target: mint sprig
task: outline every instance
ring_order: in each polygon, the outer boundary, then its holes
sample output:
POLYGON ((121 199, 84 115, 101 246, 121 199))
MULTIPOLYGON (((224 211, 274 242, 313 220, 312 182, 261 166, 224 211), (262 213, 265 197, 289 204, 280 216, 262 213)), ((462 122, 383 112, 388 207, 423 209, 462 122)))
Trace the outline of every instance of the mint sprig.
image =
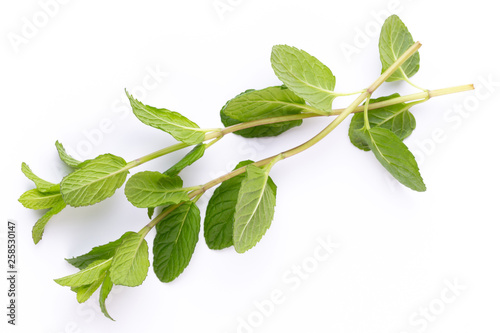
POLYGON ((77 294, 77 301, 84 302, 100 288, 99 303, 103 314, 111 319, 105 304, 113 285, 138 286, 147 278, 150 264, 148 245, 145 238, 154 228, 157 232, 152 246, 154 271, 161 282, 170 282, 184 272, 194 254, 201 228, 201 213, 197 205, 198 199, 210 189, 218 186, 210 200, 205 214, 203 235, 208 248, 218 250, 233 247, 238 254, 250 250, 262 239, 272 223, 276 203, 277 187, 270 176, 274 165, 305 151, 322 140, 353 113, 348 136, 355 147, 371 153, 390 174, 402 184, 415 191, 422 192, 426 189, 414 156, 403 142, 415 129, 417 123, 409 108, 435 97, 474 89, 472 85, 433 90, 427 90, 404 96, 397 94, 371 99, 375 92, 386 81, 403 80, 418 88, 409 78, 416 74, 420 67, 418 50, 421 46, 420 42, 415 43, 408 29, 395 14, 387 19, 382 29, 379 46, 382 73, 371 85, 354 93, 343 94, 335 92, 336 78, 327 66, 305 51, 286 45, 273 46, 271 57, 271 67, 284 85, 246 91, 227 102, 219 113, 225 128, 203 129, 180 113, 147 105, 127 93, 133 112, 143 124, 162 130, 180 142, 128 162, 116 155, 106 154, 84 161, 79 161, 70 156, 59 142, 55 144, 61 160, 73 170, 58 184, 46 181, 35 175, 26 164, 22 164, 22 171, 37 187, 27 191, 18 200, 28 209, 48 209, 33 228, 33 240, 39 243, 48 220, 69 205, 75 207, 95 204, 110 197, 125 184, 125 193, 129 202, 136 207, 148 209, 148 216, 152 218, 155 211, 160 213, 137 232, 127 231, 118 240, 93 248, 91 252, 66 260, 80 271, 54 281, 61 285, 70 287, 77 294), (212 145, 231 133, 250 138, 276 136, 301 125, 304 120, 315 117, 335 117, 324 129, 302 144, 258 161, 244 161, 239 163, 233 171, 202 184, 186 187, 181 177, 183 170, 201 159, 212 145), (130 170, 157 158, 191 146, 195 146, 180 161, 165 168, 166 172, 144 171, 134 174, 127 180, 130 170), (337 96, 357 95, 346 108, 332 109, 332 103, 337 96))

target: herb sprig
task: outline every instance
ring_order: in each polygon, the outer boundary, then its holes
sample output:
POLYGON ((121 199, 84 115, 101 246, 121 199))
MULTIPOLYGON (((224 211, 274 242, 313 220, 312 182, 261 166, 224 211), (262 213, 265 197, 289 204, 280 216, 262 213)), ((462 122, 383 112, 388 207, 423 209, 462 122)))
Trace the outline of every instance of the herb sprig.
POLYGON ((283 82, 283 86, 273 86, 259 90, 248 90, 227 102, 220 112, 221 121, 227 127, 214 129, 203 129, 180 113, 143 104, 126 91, 134 114, 142 123, 168 133, 179 142, 129 162, 114 154, 104 154, 85 161, 79 161, 68 155, 61 143, 56 142, 56 147, 62 161, 74 170, 57 185, 37 177, 26 164, 21 164, 23 172, 37 187, 22 194, 19 200, 27 209, 49 209, 37 222, 33 229, 33 241, 39 243, 48 220, 67 206, 78 207, 95 204, 110 197, 125 183, 125 195, 130 203, 139 208, 146 208, 150 219, 157 208, 160 212, 145 226, 137 232, 127 231, 117 240, 94 248, 88 253, 66 260, 80 271, 54 281, 76 292, 78 302, 84 302, 100 288, 99 303, 105 316, 112 319, 106 309, 105 301, 114 285, 135 286, 141 285, 147 276, 150 264, 148 245, 144 237, 155 227, 156 233, 152 247, 154 272, 162 282, 170 282, 179 276, 188 265, 197 244, 201 227, 201 215, 196 203, 207 190, 219 185, 210 199, 205 216, 203 232, 206 243, 210 249, 223 249, 233 246, 237 253, 246 252, 257 244, 270 226, 274 216, 277 188, 270 176, 273 165, 306 150, 323 139, 350 115, 354 113, 349 129, 349 137, 354 146, 365 151, 371 151, 388 172, 402 184, 413 190, 421 192, 427 190, 414 157, 403 142, 416 127, 415 119, 409 109, 434 97, 472 90, 472 85, 433 90, 422 89, 409 80, 419 71, 419 42, 415 43, 408 29, 398 17, 394 15, 387 19, 382 28, 379 45, 382 73, 370 86, 352 94, 335 93, 336 78, 328 67, 307 52, 287 45, 277 45, 272 48, 271 64, 276 76, 283 82), (304 120, 313 117, 335 117, 324 129, 303 144, 258 161, 242 161, 230 173, 196 186, 184 186, 180 172, 203 157, 207 149, 228 134, 233 133, 249 138, 275 136, 301 125, 304 120), (194 146, 183 158, 164 172, 145 171, 134 174, 127 180, 130 170, 149 161, 190 146, 194 146), (383 82, 404 80, 422 92, 403 96, 396 94, 371 99, 383 82), (332 109, 332 103, 337 96, 358 95, 350 105, 342 109, 332 109))

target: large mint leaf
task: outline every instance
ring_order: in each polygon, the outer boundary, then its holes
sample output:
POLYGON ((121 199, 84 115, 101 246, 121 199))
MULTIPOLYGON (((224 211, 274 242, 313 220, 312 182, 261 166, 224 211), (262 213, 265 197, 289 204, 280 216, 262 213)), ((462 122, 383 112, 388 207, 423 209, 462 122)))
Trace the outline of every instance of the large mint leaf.
POLYGON ((123 158, 110 154, 105 154, 97 157, 84 163, 84 166, 64 177, 61 183, 61 191, 64 201, 69 205, 75 207, 91 205, 101 201, 113 195, 116 190, 123 185, 128 173, 126 166, 126 162, 123 158))
MULTIPOLYGON (((220 112, 221 122, 227 127, 251 120, 257 120, 272 117, 291 115, 300 113, 306 107, 310 107, 304 104, 304 100, 294 94, 284 86, 278 87, 271 87, 261 90, 250 89, 238 95, 227 102, 220 112), (248 119, 245 115, 247 111, 251 111, 252 117, 248 119), (242 106, 242 110, 238 109, 242 106)), ((302 124, 302 119, 284 122, 257 126, 250 128, 234 132, 236 134, 248 138, 277 136, 292 128, 302 124)))
POLYGON ((129 232, 117 249, 112 261, 110 269, 110 276, 113 284, 132 287, 140 285, 146 278, 149 266, 149 256, 147 243, 142 235, 134 232, 129 232))
POLYGON ((336 80, 330 69, 317 59, 306 52, 290 46, 284 45, 275 45, 272 50, 271 63, 275 73, 280 80, 291 90, 297 95, 301 97, 305 100, 312 106, 322 111, 317 113, 323 114, 331 112, 332 107, 332 100, 336 97, 334 91, 336 80))
MULTIPOLYGON (((377 109, 369 110, 368 115, 369 123, 371 128, 378 127, 386 128, 398 136, 401 140, 405 139, 412 133, 416 126, 416 122, 414 117, 409 110, 414 105, 411 103, 401 103, 377 109)), ((363 138, 363 134, 359 132, 362 131, 364 126, 364 117, 363 113, 357 113, 352 118, 349 129, 349 136, 352 143, 360 149, 367 151, 370 149, 368 144, 363 138)), ((392 95, 370 100, 370 104, 390 100, 401 96, 397 93, 392 95)))
POLYGON ((195 203, 190 201, 181 205, 164 218, 156 227, 157 233, 154 240, 153 251, 154 256, 153 265, 154 271, 161 282, 170 282, 180 275, 188 265, 194 251, 199 236, 200 226, 200 212, 195 203))
MULTIPOLYGON (((245 177, 245 174, 241 174, 223 182, 214 192, 208 203, 204 221, 204 235, 207 246, 211 249, 221 249, 229 247, 233 245, 233 231, 234 217, 239 191, 241 187, 241 183, 245 177)), ((234 169, 235 170, 254 162, 247 160, 239 163, 234 169)))
POLYGON ((306 105, 304 100, 295 94, 289 89, 284 86, 274 86, 259 90, 254 90, 241 94, 227 102, 223 109, 224 113, 231 118, 244 122, 282 116, 298 114, 303 111, 307 112, 313 110, 310 106, 306 105))
MULTIPOLYGON (((387 19, 382 27, 379 43, 380 58, 382 63, 382 72, 386 71, 390 66, 414 44, 413 38, 405 25, 397 15, 392 15, 387 19)), ((417 73, 419 69, 420 57, 418 52, 410 57, 398 70, 387 79, 387 82, 402 80, 408 79, 417 73)))
MULTIPOLYGON (((211 249, 223 249, 233 245, 233 230, 234 218, 238 196, 242 182, 245 178, 247 174, 241 174, 223 182, 214 192, 208 203, 204 223, 204 235, 207 246, 211 249)), ((276 192, 276 186, 269 176, 266 186, 270 188, 273 192, 276 192)), ((235 168, 235 170, 246 165, 253 163, 253 161, 241 161, 235 168)))
POLYGON ((204 139, 205 133, 198 125, 187 118, 176 112, 165 109, 160 109, 146 105, 137 100, 127 92, 127 95, 130 101, 133 112, 139 120, 145 124, 169 133, 177 140, 190 145, 201 143, 204 139))
POLYGON ((276 187, 266 186, 268 183, 268 172, 256 166, 248 165, 246 171, 246 175, 242 182, 237 201, 234 218, 233 237, 233 242, 235 249, 238 253, 242 253, 248 250, 257 244, 270 226, 274 215, 274 207, 276 203, 276 187))
POLYGON ((170 204, 175 204, 189 200, 188 192, 182 188, 182 181, 180 177, 176 176, 169 177, 159 172, 148 171, 144 171, 133 175, 128 181, 125 187, 125 193, 129 201, 136 207, 143 208, 155 207, 170 204))
MULTIPOLYGON (((294 120, 292 121, 263 125, 253 127, 233 132, 234 134, 239 135, 246 138, 251 138, 270 137, 277 136, 285 132, 294 127, 300 126, 303 121, 301 120, 294 120)), ((222 109, 220 114, 221 122, 227 127, 235 125, 242 123, 243 122, 231 118, 224 114, 222 109)))
POLYGON ((365 132, 371 149, 380 163, 402 184, 416 191, 421 192, 427 190, 420 173, 415 158, 405 145, 394 133, 387 129, 379 127, 375 127, 365 132))

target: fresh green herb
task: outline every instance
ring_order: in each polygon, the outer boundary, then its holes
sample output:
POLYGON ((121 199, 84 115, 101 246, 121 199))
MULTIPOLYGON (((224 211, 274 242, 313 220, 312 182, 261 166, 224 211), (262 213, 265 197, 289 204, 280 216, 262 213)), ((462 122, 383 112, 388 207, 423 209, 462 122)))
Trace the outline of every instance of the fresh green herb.
POLYGON ((56 147, 62 161, 73 169, 58 185, 37 177, 26 164, 22 163, 22 172, 35 183, 36 188, 26 191, 18 200, 29 209, 49 209, 33 227, 33 241, 39 243, 48 220, 69 205, 75 207, 95 204, 111 196, 124 184, 131 169, 161 156, 189 147, 194 146, 182 159, 162 173, 154 171, 142 171, 131 176, 124 187, 127 200, 134 206, 147 209, 150 219, 157 210, 158 215, 138 232, 127 231, 118 240, 94 248, 86 254, 66 260, 81 271, 54 281, 61 285, 70 287, 76 293, 78 302, 84 302, 100 288, 99 303, 103 314, 111 319, 105 303, 113 285, 138 286, 146 279, 150 265, 146 235, 153 229, 157 229, 153 244, 153 270, 161 282, 169 282, 178 277, 189 264, 197 244, 201 226, 200 212, 195 202, 208 190, 218 185, 208 204, 204 222, 204 235, 207 246, 212 249, 223 249, 233 246, 236 252, 243 253, 254 247, 262 238, 273 220, 277 189, 269 174, 275 164, 306 150, 323 139, 350 115, 354 113, 349 130, 349 137, 354 146, 365 151, 371 151, 392 176, 410 189, 421 192, 426 190, 415 158, 403 142, 416 127, 415 117, 409 112, 410 108, 433 97, 472 90, 474 86, 468 85, 431 91, 419 88, 422 92, 404 96, 397 94, 371 99, 376 90, 386 81, 403 80, 418 88, 409 79, 419 71, 419 42, 415 43, 407 28, 397 16, 393 15, 387 19, 382 28, 379 47, 383 73, 367 88, 351 94, 335 93, 336 79, 329 68, 307 52, 285 45, 277 45, 272 49, 271 64, 274 72, 284 85, 246 91, 227 102, 220 112, 221 121, 228 127, 217 129, 203 129, 179 113, 146 105, 127 94, 134 113, 141 122, 170 134, 180 142, 129 162, 118 156, 106 154, 84 161, 79 161, 68 155, 62 144, 56 141, 56 147), (230 133, 248 137, 276 136, 302 124, 303 120, 313 117, 335 117, 324 129, 303 144, 256 162, 246 161, 240 162, 233 171, 198 186, 184 186, 180 173, 203 156, 211 146, 230 133), (344 109, 332 109, 332 102, 337 96, 357 95, 353 102, 344 109))

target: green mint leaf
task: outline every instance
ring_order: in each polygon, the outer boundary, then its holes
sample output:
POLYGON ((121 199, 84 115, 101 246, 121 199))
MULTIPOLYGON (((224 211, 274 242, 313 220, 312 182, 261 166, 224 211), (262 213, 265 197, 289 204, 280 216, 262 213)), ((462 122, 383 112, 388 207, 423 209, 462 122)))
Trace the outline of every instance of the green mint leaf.
POLYGON ((153 265, 154 271, 161 282, 168 282, 172 281, 182 273, 189 263, 198 240, 200 228, 200 212, 195 203, 190 201, 181 205, 164 218, 156 227, 157 233, 154 240, 153 251, 154 256, 153 265))
POLYGON ((55 184, 44 180, 34 174, 27 164, 23 162, 21 168, 22 171, 27 178, 34 182, 38 190, 45 193, 48 192, 59 192, 59 184, 55 184))
POLYGON ((103 272, 102 272, 99 278, 91 284, 83 286, 78 287, 74 287, 72 288, 77 294, 77 299, 78 303, 83 303, 87 301, 101 285, 103 282, 106 275, 106 271, 105 271, 103 272))
POLYGON ((330 69, 317 59, 306 52, 290 46, 284 45, 275 45, 272 50, 271 63, 276 76, 291 90, 297 95, 303 98, 312 106, 322 111, 316 113, 327 114, 331 111, 333 99, 336 97, 334 91, 336 80, 330 69))
POLYGON ((111 280, 109 272, 107 272, 102 283, 102 284, 99 297, 99 302, 102 313, 108 318, 114 321, 114 320, 109 314, 107 310, 105 302, 108 296, 112 289, 113 285, 112 281, 111 280))
MULTIPOLYGON (((370 125, 371 128, 378 127, 386 128, 395 134, 402 140, 406 139, 413 131, 416 127, 416 122, 414 116, 409 110, 413 104, 411 103, 401 103, 377 109, 369 110, 368 116, 370 125)), ((368 143, 362 138, 365 136, 361 132, 364 126, 364 117, 363 113, 357 113, 352 118, 349 129, 349 136, 354 146, 366 151, 370 149, 368 143)), ((397 93, 392 95, 370 100, 370 104, 390 100, 401 96, 397 93)))
MULTIPOLYGON (((208 203, 204 221, 204 235, 207 246, 211 249, 217 250, 226 248, 233 245, 233 230, 234 218, 238 196, 242 182, 247 175, 241 174, 223 182, 214 192, 208 203)), ((239 163, 234 170, 250 164, 254 161, 247 160, 239 163)), ((270 177, 266 186, 273 188, 275 186, 270 177)))
POLYGON ((64 201, 69 205, 75 207, 91 205, 101 201, 113 195, 116 190, 123 185, 128 174, 127 163, 123 158, 110 154, 103 154, 87 162, 80 168, 64 177, 61 183, 61 191, 64 201))
POLYGON ((66 203, 61 199, 61 200, 54 204, 54 206, 43 215, 35 224, 32 230, 32 237, 35 244, 37 244, 42 238, 44 231, 45 227, 49 221, 52 217, 60 212, 66 207, 66 203))
POLYGON ((274 86, 259 90, 252 90, 242 94, 228 101, 223 108, 224 113, 231 118, 244 122, 282 116, 298 114, 304 111, 309 111, 313 110, 310 106, 306 105, 304 100, 295 94, 289 89, 284 86, 274 86))
MULTIPOLYGON (((304 110, 309 110, 310 106, 306 105, 304 100, 296 95, 290 90, 284 86, 270 87, 260 90, 248 90, 238 95, 227 102, 220 112, 221 122, 227 127, 248 121, 297 114, 304 110)), ((234 132, 236 134, 248 138, 277 136, 290 129, 302 125, 302 120, 294 120, 285 122, 258 126, 234 132)))
POLYGON ((90 252, 76 257, 64 259, 69 263, 75 267, 81 269, 88 267, 91 263, 97 260, 106 260, 112 258, 115 254, 117 249, 120 245, 125 237, 129 237, 127 236, 131 233, 129 231, 121 236, 118 240, 113 241, 106 244, 95 247, 92 248, 90 252))
POLYGON ((206 144, 198 144, 187 154, 178 162, 170 168, 164 173, 167 176, 176 176, 185 168, 189 166, 201 158, 204 154, 206 148, 206 144))
MULTIPOLYGON (((390 66, 414 44, 413 38, 405 25, 397 15, 393 15, 386 19, 381 31, 379 45, 380 58, 382 63, 382 73, 387 70, 390 66)), ((420 64, 420 57, 418 52, 413 55, 393 74, 386 80, 389 82, 408 79, 418 72, 420 64)))
POLYGON ((182 182, 181 178, 177 176, 170 177, 158 172, 148 171, 144 171, 133 175, 128 181, 125 187, 125 194, 128 200, 136 207, 143 208, 155 207, 170 204, 175 204, 189 200, 188 192, 182 188, 182 182))
POLYGON ((60 159, 67 165, 72 168, 79 168, 79 166, 82 162, 75 159, 67 153, 65 149, 62 144, 58 141, 57 140, 55 144, 60 158, 60 159))
MULTIPOLYGON (((301 120, 294 120, 280 123, 270 124, 257 126, 233 132, 235 134, 247 138, 251 138, 270 137, 277 136, 285 132, 294 127, 300 126, 303 121, 301 120)), ((229 117, 221 110, 220 116, 221 120, 225 127, 227 127, 242 123, 242 121, 235 120, 229 117)))
POLYGON ((88 266, 84 269, 77 273, 61 278, 53 280, 57 283, 62 286, 77 287, 89 285, 101 278, 102 273, 109 269, 111 265, 111 258, 106 260, 100 260, 96 261, 88 266))
POLYGON ((110 276, 114 285, 122 285, 132 287, 137 286, 142 284, 146 277, 150 263, 148 257, 149 256, 147 243, 144 239, 144 236, 134 232, 130 232, 123 240, 119 247, 117 249, 112 261, 110 269, 110 276))
POLYGON ((171 134, 176 140, 192 145, 200 143, 204 141, 205 133, 198 125, 176 112, 165 109, 158 109, 151 106, 145 105, 126 92, 131 104, 133 112, 139 120, 145 124, 171 134))
POLYGON ((242 182, 237 201, 234 218, 233 237, 233 242, 235 249, 238 253, 242 253, 248 250, 257 244, 270 226, 274 215, 274 207, 276 203, 276 187, 273 182, 271 186, 267 186, 268 182, 268 172, 260 168, 253 165, 248 165, 246 171, 246 175, 242 182))
POLYGON ((426 187, 420 174, 415 158, 405 145, 394 133, 387 129, 379 127, 375 127, 365 132, 369 138, 369 146, 379 161, 400 183, 416 191, 422 192, 426 190, 426 187))
POLYGON ((24 207, 31 209, 45 209, 50 208, 54 206, 61 201, 63 201, 60 192, 41 192, 37 189, 27 190, 24 194, 22 194, 18 200, 24 207))

